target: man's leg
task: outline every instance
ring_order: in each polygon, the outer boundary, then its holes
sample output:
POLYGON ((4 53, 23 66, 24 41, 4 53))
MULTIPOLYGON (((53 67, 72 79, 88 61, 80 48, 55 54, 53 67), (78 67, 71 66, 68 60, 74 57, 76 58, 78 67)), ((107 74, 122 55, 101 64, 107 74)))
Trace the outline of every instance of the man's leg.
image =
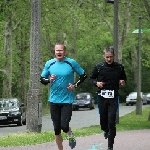
POLYGON ((62 108, 61 109, 61 128, 63 131, 63 132, 67 133, 71 133, 71 128, 69 127, 69 123, 71 119, 72 113, 72 104, 63 104, 62 108))
MULTIPOLYGON (((98 96, 98 105, 99 109, 100 119, 101 130, 105 131, 103 132, 105 133, 103 134, 108 134, 108 111, 107 100, 104 98, 100 96, 98 96)), ((104 135, 105 137, 106 139, 106 136, 104 135)))
POLYGON ((60 127, 61 121, 61 107, 58 105, 60 104, 50 103, 50 107, 51 119, 52 119, 55 133, 55 137, 56 143, 58 147, 58 150, 63 150, 63 139, 61 135, 61 125, 60 127))
POLYGON ((62 142, 63 144, 63 139, 61 135, 61 132, 59 135, 55 135, 56 144, 57 144, 59 150, 63 150, 63 146, 62 142))
POLYGON ((71 130, 71 127, 69 127, 69 123, 71 119, 72 113, 72 104, 64 104, 61 111, 61 128, 63 131, 64 132, 67 134, 69 142, 69 146, 71 147, 72 150, 76 145, 76 141, 71 130))
POLYGON ((116 135, 116 116, 117 106, 118 104, 116 98, 115 99, 111 99, 109 100, 108 115, 108 126, 109 130, 108 139, 108 147, 113 148, 114 140, 114 139, 116 135))

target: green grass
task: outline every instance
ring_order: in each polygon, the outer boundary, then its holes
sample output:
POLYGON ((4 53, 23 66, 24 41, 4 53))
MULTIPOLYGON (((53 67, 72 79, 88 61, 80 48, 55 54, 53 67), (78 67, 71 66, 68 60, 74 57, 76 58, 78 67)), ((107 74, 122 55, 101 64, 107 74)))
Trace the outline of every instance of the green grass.
POLYGON ((119 119, 119 124, 117 124, 117 131, 132 130, 148 129, 150 129, 150 121, 148 121, 149 111, 150 113, 150 107, 146 107, 148 108, 144 108, 142 111, 142 115, 136 115, 135 111, 132 112, 124 116, 119 119))
MULTIPOLYGON (((54 141, 54 132, 51 131, 49 132, 34 133, 28 132, 30 133, 25 132, 25 133, 10 134, 6 136, 1 136, 0 139, 0 145, 1 147, 12 146, 17 146, 32 145, 40 143, 44 143, 52 141, 54 141)), ((146 107, 148 108, 144 108, 142 112, 142 115, 136 115, 134 110, 133 112, 122 117, 120 117, 119 122, 119 124, 117 124, 117 131, 134 130, 146 129, 150 129, 150 121, 148 121, 148 116, 150 109, 150 107, 146 107)), ((100 134, 102 132, 99 125, 95 125, 97 126, 92 126, 75 130, 74 129, 74 134, 76 137, 85 136, 96 134, 100 134)), ((65 140, 66 137, 64 133, 62 133, 62 134, 65 140)))
POLYGON ((47 106, 43 108, 42 109, 42 115, 45 115, 50 114, 50 108, 51 107, 47 106))

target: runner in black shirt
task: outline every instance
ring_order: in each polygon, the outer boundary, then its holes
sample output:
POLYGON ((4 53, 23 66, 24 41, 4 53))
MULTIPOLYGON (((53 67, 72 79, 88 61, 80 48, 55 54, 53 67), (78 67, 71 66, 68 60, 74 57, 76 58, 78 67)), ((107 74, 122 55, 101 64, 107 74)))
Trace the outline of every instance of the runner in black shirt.
POLYGON ((100 116, 100 122, 101 128, 104 132, 104 136, 107 140, 108 137, 108 150, 113 150, 114 139, 116 135, 116 112, 118 108, 118 99, 119 93, 118 95, 119 85, 124 86, 126 81, 126 76, 123 65, 120 64, 116 62, 114 62, 114 58, 115 56, 113 47, 109 46, 104 49, 104 54, 103 54, 105 61, 103 62, 98 63, 94 68, 90 76, 90 82, 95 85, 98 89, 97 93, 98 95, 98 105, 100 116))

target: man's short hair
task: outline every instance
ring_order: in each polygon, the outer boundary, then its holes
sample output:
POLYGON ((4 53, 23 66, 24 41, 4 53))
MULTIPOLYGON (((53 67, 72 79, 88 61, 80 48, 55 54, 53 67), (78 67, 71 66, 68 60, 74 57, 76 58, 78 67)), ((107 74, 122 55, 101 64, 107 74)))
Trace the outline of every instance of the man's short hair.
POLYGON ((58 42, 54 45, 63 45, 64 49, 65 51, 66 49, 66 45, 62 42, 58 42))
POLYGON ((108 46, 103 50, 103 54, 110 52, 113 54, 114 54, 114 50, 113 46, 108 46))

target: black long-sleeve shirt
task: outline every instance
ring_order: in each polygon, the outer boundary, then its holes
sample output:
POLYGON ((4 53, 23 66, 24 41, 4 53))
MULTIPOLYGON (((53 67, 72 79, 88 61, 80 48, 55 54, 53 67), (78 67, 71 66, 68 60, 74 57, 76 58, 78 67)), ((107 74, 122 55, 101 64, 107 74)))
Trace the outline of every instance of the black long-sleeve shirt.
POLYGON ((115 91, 119 90, 119 80, 125 80, 125 81, 127 80, 123 65, 116 62, 114 62, 111 64, 109 64, 104 61, 105 62, 101 62, 96 65, 93 70, 90 76, 90 82, 95 85, 96 85, 97 82, 103 82, 105 83, 102 89, 109 90, 117 90, 115 91))

